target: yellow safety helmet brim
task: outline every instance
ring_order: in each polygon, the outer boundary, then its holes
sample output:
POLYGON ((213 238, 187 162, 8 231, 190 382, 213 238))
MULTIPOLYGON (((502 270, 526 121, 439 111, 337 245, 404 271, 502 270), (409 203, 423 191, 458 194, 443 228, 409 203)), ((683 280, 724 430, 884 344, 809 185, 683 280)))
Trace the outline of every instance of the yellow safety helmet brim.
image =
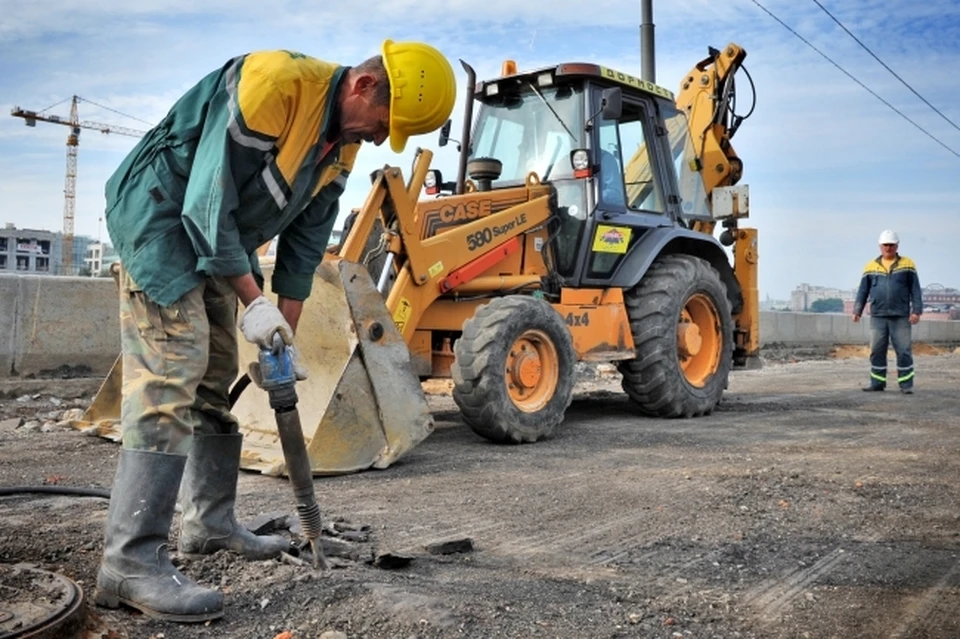
POLYGON ((390 85, 391 97, 389 124, 389 136, 391 149, 398 154, 404 150, 409 137, 430 132, 440 128, 451 115, 456 96, 456 83, 452 67, 442 53, 430 45, 416 42, 397 42, 387 39, 382 44, 382 57, 390 85))

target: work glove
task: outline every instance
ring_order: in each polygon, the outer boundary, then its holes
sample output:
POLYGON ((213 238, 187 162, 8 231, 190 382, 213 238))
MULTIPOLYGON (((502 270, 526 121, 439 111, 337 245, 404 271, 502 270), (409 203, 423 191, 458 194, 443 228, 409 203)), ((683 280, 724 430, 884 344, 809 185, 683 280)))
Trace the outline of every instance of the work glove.
POLYGON ((272 349, 274 336, 278 331, 285 344, 292 345, 294 333, 292 329, 277 306, 265 297, 261 295, 251 302, 245 309, 239 318, 238 325, 246 340, 263 348, 272 349))
MULTIPOLYGON (((296 378, 299 382, 308 378, 308 370, 299 361, 298 352, 295 346, 291 345, 285 347, 290 354, 296 378)), ((260 365, 258 361, 252 361, 248 366, 248 374, 250 378, 258 387, 262 388, 262 377, 260 373, 260 365)))

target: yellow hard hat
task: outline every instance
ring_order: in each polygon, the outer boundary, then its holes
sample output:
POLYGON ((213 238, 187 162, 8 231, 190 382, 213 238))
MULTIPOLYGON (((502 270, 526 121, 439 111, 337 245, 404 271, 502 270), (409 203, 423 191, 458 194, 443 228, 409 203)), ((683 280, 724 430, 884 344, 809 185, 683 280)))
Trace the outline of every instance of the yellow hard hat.
POLYGON ((382 57, 390 85, 391 95, 389 126, 390 145, 394 152, 402 152, 409 137, 433 131, 442 126, 451 115, 456 95, 456 83, 453 71, 447 59, 436 49, 429 45, 415 42, 397 42, 387 39, 382 46, 382 57))

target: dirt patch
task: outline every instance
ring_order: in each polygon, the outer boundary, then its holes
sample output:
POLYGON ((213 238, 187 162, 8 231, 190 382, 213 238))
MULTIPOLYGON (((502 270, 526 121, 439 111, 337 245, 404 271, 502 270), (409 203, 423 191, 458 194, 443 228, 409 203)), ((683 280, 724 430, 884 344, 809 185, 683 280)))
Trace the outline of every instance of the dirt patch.
MULTIPOLYGON (((870 354, 870 347, 866 345, 837 345, 831 350, 830 356, 836 359, 868 358, 870 354)), ((915 342, 911 345, 914 356, 932 356, 950 354, 958 350, 951 346, 944 346, 931 344, 920 342, 915 342)), ((893 351, 889 350, 891 357, 893 356, 893 351)))
POLYGON ((452 393, 453 387, 453 383, 452 379, 433 379, 422 382, 421 386, 427 395, 448 395, 452 393))
POLYGON ((838 359, 864 358, 869 357, 870 351, 869 346, 859 345, 841 345, 833 348, 830 354, 833 358, 838 359))

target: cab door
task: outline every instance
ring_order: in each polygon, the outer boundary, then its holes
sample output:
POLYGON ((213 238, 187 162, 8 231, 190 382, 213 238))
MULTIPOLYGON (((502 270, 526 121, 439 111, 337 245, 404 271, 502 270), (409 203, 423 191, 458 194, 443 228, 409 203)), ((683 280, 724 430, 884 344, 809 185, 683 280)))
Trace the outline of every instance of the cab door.
MULTIPOLYGON (((674 182, 663 166, 663 128, 656 124, 657 111, 653 101, 642 97, 623 95, 621 118, 613 120, 598 116, 592 139, 594 170, 592 194, 593 204, 585 265, 581 280, 583 285, 602 285, 608 282, 631 249, 649 229, 673 225, 671 193, 675 192, 674 182)), ((599 111, 599 87, 595 92, 595 112, 599 111)))

